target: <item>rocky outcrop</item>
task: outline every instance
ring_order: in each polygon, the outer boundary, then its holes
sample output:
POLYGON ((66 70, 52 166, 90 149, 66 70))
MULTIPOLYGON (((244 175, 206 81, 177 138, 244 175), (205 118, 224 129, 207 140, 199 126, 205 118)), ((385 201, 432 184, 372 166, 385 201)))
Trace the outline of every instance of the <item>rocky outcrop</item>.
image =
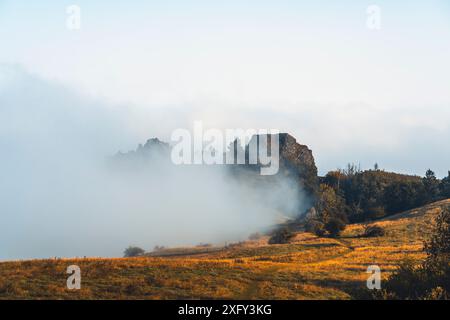
POLYGON ((319 184, 317 168, 315 162, 312 152, 306 145, 299 144, 294 137, 286 133, 280 135, 280 168, 281 168, 298 177, 299 182, 304 190, 308 193, 308 195, 315 198, 316 194, 318 191, 319 184))
MULTIPOLYGON (((281 133, 277 135, 269 135, 266 140, 268 144, 268 150, 270 150, 271 141, 275 138, 279 137, 279 170, 277 175, 288 177, 298 182, 301 189, 309 200, 312 206, 315 201, 319 187, 319 183, 318 172, 312 152, 306 145, 299 144, 293 136, 287 133, 281 133)), ((260 139, 258 135, 256 135, 251 138, 250 144, 254 142, 254 139, 260 139)))
POLYGON ((147 142, 143 145, 139 144, 136 151, 131 151, 124 153, 119 151, 116 155, 116 159, 144 158, 153 157, 160 157, 164 158, 167 157, 169 161, 170 154, 171 148, 169 144, 160 140, 157 138, 152 138, 147 140, 147 142))

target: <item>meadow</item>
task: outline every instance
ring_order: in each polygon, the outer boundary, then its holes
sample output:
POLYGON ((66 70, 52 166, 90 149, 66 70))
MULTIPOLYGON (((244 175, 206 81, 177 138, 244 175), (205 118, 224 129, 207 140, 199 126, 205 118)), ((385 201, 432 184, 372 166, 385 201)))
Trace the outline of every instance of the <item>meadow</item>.
POLYGON ((383 237, 367 238, 362 237, 364 224, 350 224, 339 238, 318 237, 308 232, 298 232, 293 240, 288 244, 269 245, 267 236, 222 248, 171 248, 150 256, 131 258, 107 258, 57 259, 0 262, 0 299, 347 299, 358 298, 360 292, 366 290, 367 269, 371 264, 381 267, 382 279, 386 279, 402 260, 408 259, 418 262, 424 258, 423 242, 430 234, 434 218, 443 206, 450 206, 450 200, 444 200, 373 222, 386 230, 383 237), (81 268, 82 284, 80 290, 69 290, 66 286, 67 275, 66 270, 69 265, 77 265, 81 268))

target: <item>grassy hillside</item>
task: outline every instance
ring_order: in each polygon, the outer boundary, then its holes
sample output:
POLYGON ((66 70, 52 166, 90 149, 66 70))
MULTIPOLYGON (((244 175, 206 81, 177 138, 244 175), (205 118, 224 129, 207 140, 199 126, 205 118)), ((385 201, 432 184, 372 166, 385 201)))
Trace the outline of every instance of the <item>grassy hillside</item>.
POLYGON ((366 270, 369 265, 379 265, 382 271, 382 277, 386 278, 399 262, 408 257, 418 261, 425 256, 421 251, 423 239, 429 235, 434 216, 440 211, 442 206, 450 206, 450 200, 445 200, 375 222, 387 231, 385 236, 377 238, 360 238, 364 226, 358 224, 350 225, 338 239, 319 238, 309 233, 298 233, 292 243, 283 245, 267 245, 267 237, 224 248, 182 248, 163 251, 160 257, 101 259, 93 258, 21 261, 0 263, 0 298, 54 299, 221 299, 351 299, 354 292, 365 287, 367 276, 366 270), (66 267, 72 264, 80 266, 82 274, 82 290, 66 290, 66 267))

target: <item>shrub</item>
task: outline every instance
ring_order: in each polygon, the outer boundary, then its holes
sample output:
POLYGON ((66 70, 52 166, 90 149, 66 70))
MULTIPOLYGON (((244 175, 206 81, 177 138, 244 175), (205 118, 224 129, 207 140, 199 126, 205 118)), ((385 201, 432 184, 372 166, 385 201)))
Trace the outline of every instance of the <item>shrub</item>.
POLYGON ((326 232, 331 237, 337 237, 345 228, 346 224, 348 221, 346 213, 348 209, 343 198, 332 188, 328 185, 322 184, 320 187, 320 192, 317 204, 317 215, 314 219, 323 225, 315 225, 314 227, 316 235, 322 236, 326 232))
POLYGON ((142 248, 131 246, 129 246, 124 252, 124 257, 134 257, 139 256, 145 253, 145 249, 144 251, 142 248))
POLYGON ((450 209, 444 209, 436 218, 436 224, 433 235, 429 241, 425 242, 424 250, 428 256, 419 266, 407 261, 401 264, 388 280, 385 286, 385 297, 396 299, 450 299, 450 209))
POLYGON ((424 249, 427 254, 427 266, 432 267, 433 263, 440 267, 441 262, 450 262, 450 208, 445 208, 436 218, 434 232, 430 239, 427 241, 425 243, 424 249))
POLYGON ((325 229, 331 237, 336 237, 344 230, 346 226, 345 222, 340 219, 336 218, 331 218, 325 225, 325 229))
POLYGON ((155 246, 154 247, 153 252, 163 251, 165 248, 166 247, 157 245, 155 246))
POLYGON ((260 237, 262 237, 260 233, 257 232, 255 233, 250 234, 249 239, 250 240, 258 240, 262 238, 260 237))
POLYGON ((387 293, 387 297, 391 299, 413 299, 415 300, 420 298, 420 292, 426 291, 426 286, 424 285, 426 281, 425 276, 426 275, 420 265, 416 265, 410 260, 404 260, 390 277, 383 287, 387 293))
POLYGON ((364 227, 364 231, 362 235, 364 237, 380 237, 385 235, 385 230, 381 227, 377 225, 367 225, 364 227))
POLYGON ((273 234, 269 240, 269 244, 284 244, 289 243, 291 239, 296 235, 290 231, 286 228, 281 228, 283 229, 280 229, 273 234))
POLYGON ((314 234, 319 237, 323 237, 325 235, 326 231, 324 228, 324 226, 320 224, 316 225, 316 226, 314 230, 314 234))
POLYGON ((308 233, 309 232, 313 233, 319 237, 320 237, 324 236, 326 232, 323 223, 319 221, 311 220, 312 221, 308 221, 306 225, 305 223, 305 229, 308 233))
POLYGON ((212 247, 212 244, 206 243, 200 243, 195 247, 202 248, 207 248, 212 247))

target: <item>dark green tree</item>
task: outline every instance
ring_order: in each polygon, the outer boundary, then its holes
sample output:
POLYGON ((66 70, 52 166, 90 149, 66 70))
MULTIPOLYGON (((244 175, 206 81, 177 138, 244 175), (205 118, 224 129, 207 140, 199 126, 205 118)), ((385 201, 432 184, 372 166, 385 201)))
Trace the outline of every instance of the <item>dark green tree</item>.
POLYGON ((435 224, 435 230, 430 240, 426 242, 424 248, 427 255, 427 262, 430 264, 439 263, 441 262, 450 263, 450 210, 446 208, 436 217, 435 224))
POLYGON ((325 225, 324 227, 327 232, 328 232, 329 236, 334 238, 335 237, 339 236, 342 231, 345 230, 346 224, 344 221, 336 217, 331 217, 325 225))
POLYGON ((273 233, 273 234, 269 240, 269 244, 284 244, 289 243, 291 239, 296 235, 288 229, 286 228, 282 228, 273 233))
POLYGON ((427 203, 437 200, 439 196, 439 181, 436 177, 434 172, 433 171, 429 169, 426 173, 425 177, 422 180, 424 187, 425 192, 424 197, 424 201, 427 203))
MULTIPOLYGON (((317 203, 317 222, 327 231, 329 235, 334 237, 340 234, 340 232, 344 230, 347 222, 348 222, 347 215, 347 209, 343 198, 337 194, 333 188, 323 183, 320 187, 320 191, 317 203)), ((321 233, 323 229, 321 227, 320 231, 321 233)))
POLYGON ((124 257, 134 257, 142 255, 145 253, 145 252, 146 251, 141 248, 133 246, 129 246, 124 252, 124 257))
POLYGON ((436 218, 434 231, 430 239, 425 242, 424 249, 427 255, 425 261, 419 265, 417 265, 410 261, 405 261, 392 275, 385 284, 384 294, 384 298, 395 299, 450 299, 450 209, 444 208, 436 218))
POLYGON ((450 170, 448 173, 448 176, 441 180, 440 187, 439 186, 441 196, 444 198, 450 198, 450 170))

